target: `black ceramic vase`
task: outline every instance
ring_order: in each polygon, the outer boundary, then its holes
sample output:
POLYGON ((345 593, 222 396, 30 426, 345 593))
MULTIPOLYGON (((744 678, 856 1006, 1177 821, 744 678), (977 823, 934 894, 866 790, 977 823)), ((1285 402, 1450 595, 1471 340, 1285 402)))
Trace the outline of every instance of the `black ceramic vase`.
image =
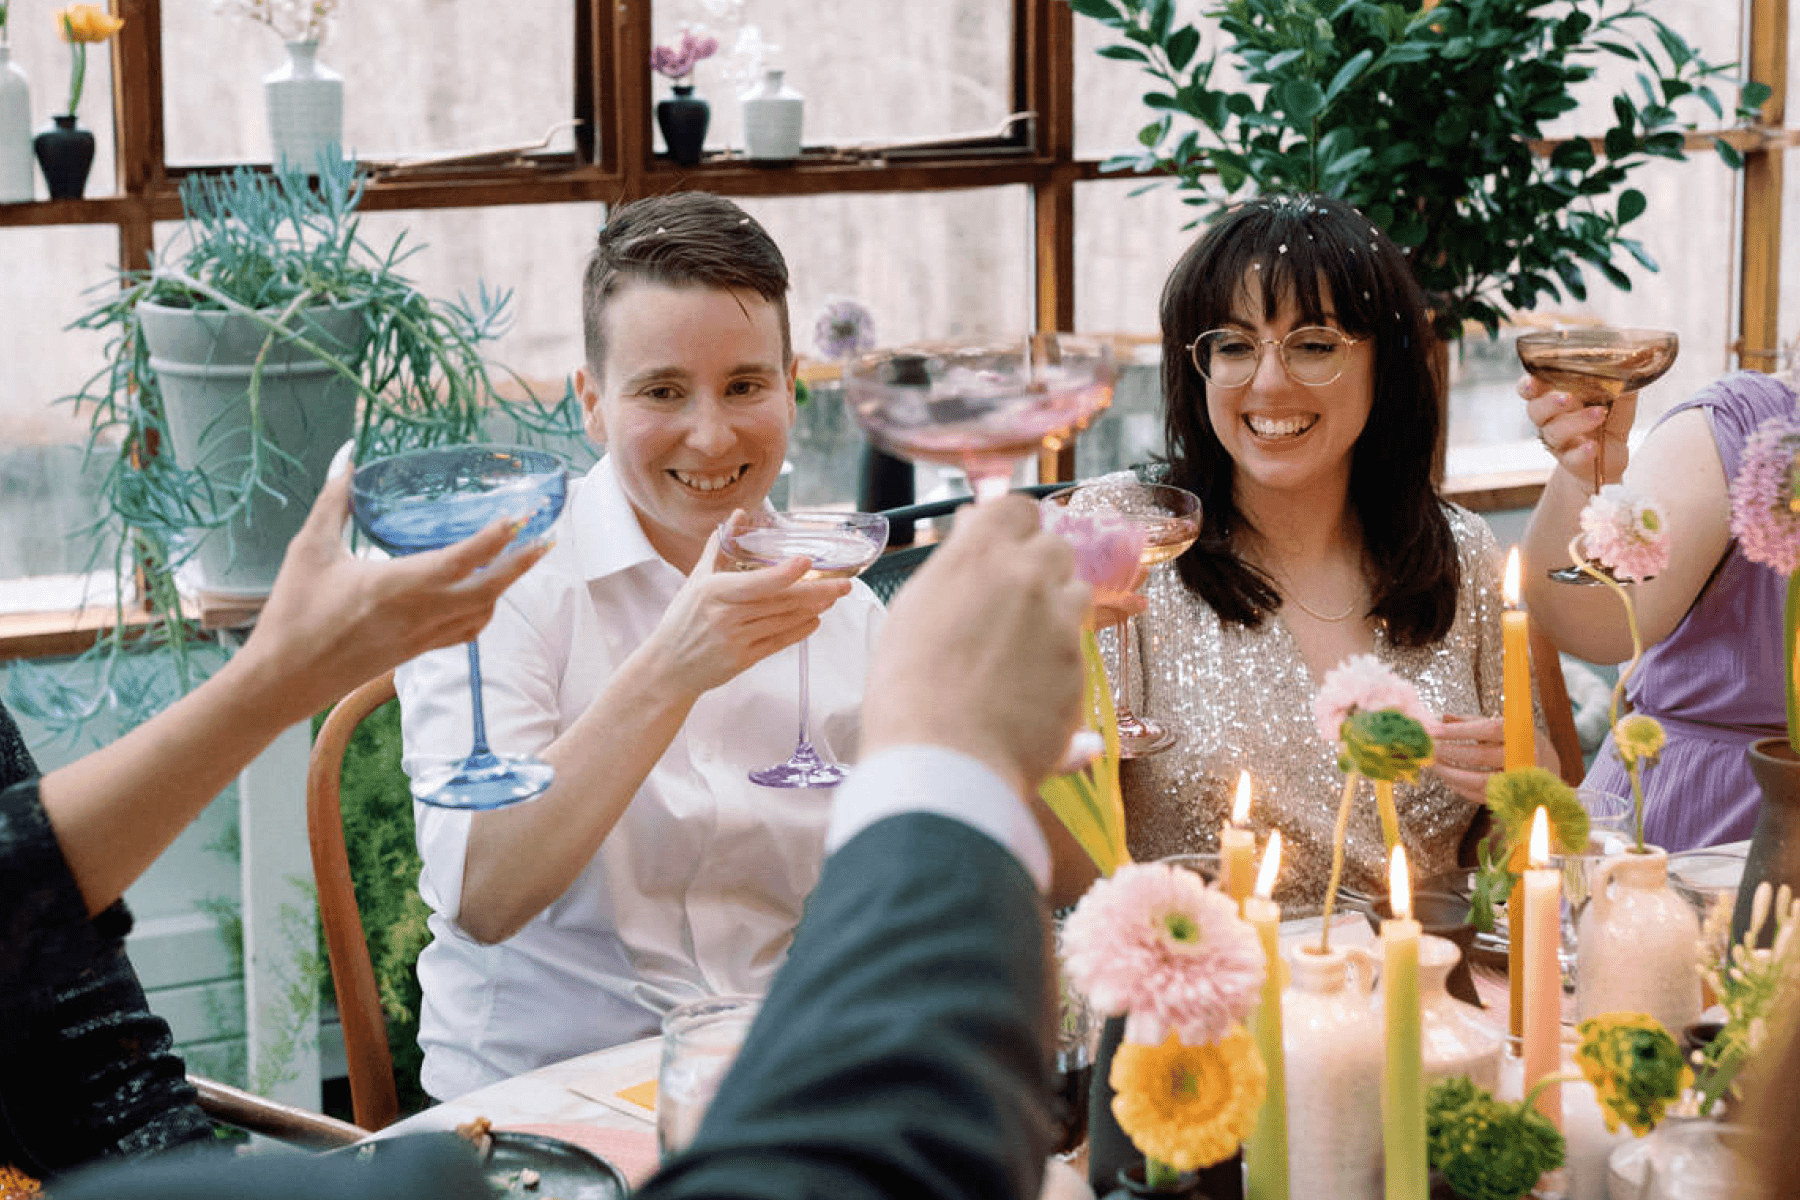
POLYGON ((82 197, 95 152, 95 139, 91 132, 77 127, 75 114, 53 116, 54 127, 35 135, 34 150, 46 182, 50 199, 78 199, 82 197))
MULTIPOLYGON (((1756 884, 1766 880, 1776 889, 1785 882, 1800 890, 1800 864, 1794 857, 1800 850, 1800 762, 1784 736, 1759 740, 1747 750, 1749 767, 1763 795, 1733 913, 1732 936, 1734 942, 1741 939, 1748 927, 1756 884)), ((1766 946, 1774 936, 1773 921, 1766 922, 1760 938, 1766 946)))
POLYGON ((674 95, 659 101, 656 107, 656 117, 671 159, 681 166, 696 166, 700 160, 710 117, 710 107, 705 100, 692 95, 692 84, 676 84, 673 88, 674 95))

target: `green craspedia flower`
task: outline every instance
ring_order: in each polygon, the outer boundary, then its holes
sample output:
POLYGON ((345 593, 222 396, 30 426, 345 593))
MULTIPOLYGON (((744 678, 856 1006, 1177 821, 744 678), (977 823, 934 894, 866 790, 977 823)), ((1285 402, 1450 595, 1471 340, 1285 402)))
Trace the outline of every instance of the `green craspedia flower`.
POLYGON ((1658 1021, 1642 1013, 1619 1012, 1588 1019, 1578 1027, 1582 1040, 1575 1057, 1584 1077, 1593 1084, 1609 1132, 1616 1132, 1621 1121, 1640 1137, 1648 1133, 1661 1118, 1668 1106, 1693 1084, 1693 1074, 1684 1061, 1678 1043, 1658 1021))
POLYGON ((1519 844, 1529 835, 1531 821, 1538 807, 1546 808, 1553 848, 1565 853, 1580 853, 1586 849, 1589 835, 1589 818, 1572 788, 1554 773, 1537 766, 1492 774, 1487 782, 1486 803, 1506 833, 1507 846, 1519 844))
POLYGON ((1460 1075, 1434 1084, 1427 1096, 1427 1150, 1429 1166, 1441 1172, 1457 1194, 1471 1200, 1517 1200, 1531 1191, 1543 1173, 1563 1164, 1566 1146, 1562 1133, 1536 1110, 1502 1102, 1460 1075))
POLYGON ((1622 763, 1628 766, 1637 763, 1652 765, 1656 763, 1665 744, 1664 730, 1656 720, 1643 714, 1632 714, 1621 720, 1614 728, 1615 750, 1622 763))
POLYGON ((1394 709, 1358 710, 1350 714, 1341 725, 1342 751, 1339 767, 1347 772, 1353 770, 1370 779, 1415 781, 1418 771, 1433 762, 1433 741, 1419 721, 1394 709))

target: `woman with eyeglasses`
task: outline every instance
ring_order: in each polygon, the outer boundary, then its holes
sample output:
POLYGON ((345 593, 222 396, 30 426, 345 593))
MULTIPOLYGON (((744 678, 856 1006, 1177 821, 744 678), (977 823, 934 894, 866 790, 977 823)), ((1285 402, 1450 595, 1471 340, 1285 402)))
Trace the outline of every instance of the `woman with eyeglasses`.
MULTIPOLYGON (((1502 765, 1500 601, 1496 542, 1483 520, 1439 498, 1431 474, 1441 423, 1424 300, 1401 253, 1367 218, 1341 202, 1314 196, 1248 201, 1229 210, 1181 257, 1165 284, 1161 305, 1166 458, 1146 476, 1190 490, 1202 499, 1199 541, 1145 585, 1147 609, 1137 626, 1132 685, 1141 707, 1180 736, 1172 749, 1125 762, 1123 776, 1131 850, 1138 859, 1215 849, 1242 768, 1253 778, 1252 825, 1283 830, 1282 898, 1305 912, 1323 904, 1343 775, 1311 712, 1322 676, 1353 655, 1373 654, 1415 685, 1431 714, 1438 763, 1396 796, 1404 840, 1418 880, 1455 868, 1490 774, 1502 765)), ((1372 794, 1351 816, 1345 883, 1362 891, 1384 893, 1386 857, 1372 794)))

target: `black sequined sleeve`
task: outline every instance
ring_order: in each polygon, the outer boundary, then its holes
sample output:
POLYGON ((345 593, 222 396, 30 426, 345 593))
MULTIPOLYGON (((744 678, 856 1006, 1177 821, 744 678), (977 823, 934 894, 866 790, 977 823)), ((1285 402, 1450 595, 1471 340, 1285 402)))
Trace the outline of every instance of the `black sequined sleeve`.
POLYGON ((22 762, 27 776, 0 792, 0 1158, 43 1178, 100 1157, 132 1156, 211 1139, 211 1125, 197 1107, 166 1022, 152 1014, 123 945, 132 920, 121 902, 91 920, 38 797, 37 781, 11 721, 0 706, 0 758, 12 770, 22 762))

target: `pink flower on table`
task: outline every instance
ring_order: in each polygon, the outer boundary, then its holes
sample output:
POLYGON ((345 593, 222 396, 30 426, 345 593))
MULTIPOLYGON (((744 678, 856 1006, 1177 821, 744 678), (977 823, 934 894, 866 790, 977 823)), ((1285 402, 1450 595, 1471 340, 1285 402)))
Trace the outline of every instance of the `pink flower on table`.
POLYGON ((1800 567, 1800 419, 1778 416, 1763 422, 1746 442, 1731 492, 1732 500, 1731 533, 1738 539, 1746 558, 1769 566, 1782 575, 1793 576, 1800 567))
POLYGON ((679 42, 673 46, 655 46, 651 51, 650 64, 652 69, 673 80, 679 81, 688 75, 699 62, 713 55, 718 49, 717 39, 709 36, 698 37, 690 30, 683 30, 679 42))
POLYGON ((1142 529, 1122 516, 1106 511, 1077 512, 1058 505, 1046 504, 1041 507, 1045 527, 1068 542, 1074 550, 1076 574, 1092 586, 1096 601, 1130 592, 1137 580, 1145 535, 1142 529))
POLYGON ((1333 746, 1341 741, 1343 722, 1355 711, 1373 712, 1391 709, 1422 723, 1430 718, 1413 684, 1399 676, 1373 655, 1355 655, 1327 674, 1312 704, 1315 723, 1322 739, 1333 746))
POLYGON ((1603 486, 1582 509, 1579 517, 1586 554, 1600 561, 1620 580, 1647 580, 1667 569, 1672 548, 1665 515, 1655 501, 1619 484, 1603 486))
POLYGON ((1106 1016, 1126 1016, 1125 1039, 1140 1044, 1160 1044, 1172 1028, 1186 1045, 1195 1046, 1216 1041, 1247 1016, 1258 1001, 1267 965, 1254 927, 1238 918, 1236 903, 1186 869, 1158 863, 1122 865, 1112 876, 1097 881, 1067 918, 1062 929, 1063 964, 1070 980, 1106 1016))

